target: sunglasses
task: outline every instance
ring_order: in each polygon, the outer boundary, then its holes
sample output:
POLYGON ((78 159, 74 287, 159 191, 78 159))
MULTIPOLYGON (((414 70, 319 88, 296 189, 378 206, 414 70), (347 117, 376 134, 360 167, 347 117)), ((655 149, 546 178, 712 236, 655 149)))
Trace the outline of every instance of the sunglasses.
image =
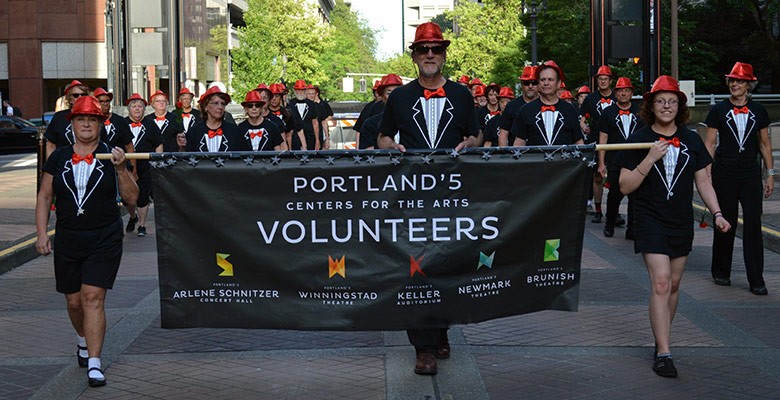
POLYGON ((82 96, 86 96, 89 94, 85 93, 70 93, 70 97, 71 96, 74 98, 78 98, 82 96))
POLYGON ((443 54, 446 50, 446 48, 442 46, 416 46, 413 50, 415 54, 420 55, 427 55, 429 51, 433 51, 433 54, 439 55, 443 54))
POLYGON ((534 86, 538 85, 538 82, 536 81, 522 81, 522 85, 525 86, 529 86, 534 85, 534 86))
POLYGON ((263 107, 264 103, 248 103, 244 106, 247 108, 258 108, 258 109, 263 107))

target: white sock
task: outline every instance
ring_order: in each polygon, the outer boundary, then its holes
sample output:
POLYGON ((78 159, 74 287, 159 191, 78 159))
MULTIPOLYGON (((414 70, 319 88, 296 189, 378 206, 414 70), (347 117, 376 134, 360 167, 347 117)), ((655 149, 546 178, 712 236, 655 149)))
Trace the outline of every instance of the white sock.
POLYGON ((88 356, 88 352, 86 349, 87 346, 85 337, 79 336, 77 334, 78 346, 79 346, 85 349, 80 349, 78 350, 79 354, 78 355, 83 358, 87 358, 88 356))
POLYGON ((90 378, 99 379, 103 379, 104 375, 100 371, 96 370, 92 370, 92 368, 96 368, 101 369, 101 362, 100 358, 91 357, 88 361, 88 370, 89 368, 88 377, 90 378))

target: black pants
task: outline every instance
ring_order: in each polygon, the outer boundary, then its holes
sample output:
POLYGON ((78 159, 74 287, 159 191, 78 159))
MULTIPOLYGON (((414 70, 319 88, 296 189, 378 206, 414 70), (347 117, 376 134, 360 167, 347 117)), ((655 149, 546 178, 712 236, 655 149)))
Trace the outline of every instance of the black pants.
POLYGON ((410 342, 415 348, 417 354, 425 352, 428 353, 435 354, 442 338, 446 335, 448 328, 441 328, 439 329, 427 329, 407 330, 407 334, 410 342))
MULTIPOLYGON (((619 188, 619 179, 620 169, 614 169, 616 170, 609 169, 607 175, 607 180, 610 186, 607 198, 606 223, 606 227, 614 228, 619 211, 620 204, 625 196, 621 192, 619 188)), ((628 209, 626 225, 628 231, 633 231, 633 222, 634 212, 633 195, 628 195, 628 209)))
POLYGON ((741 176, 734 176, 716 163, 713 167, 713 185, 724 218, 733 226, 727 233, 721 233, 716 229, 714 233, 712 256, 711 273, 714 278, 730 278, 738 213, 738 203, 742 205, 743 215, 743 254, 748 280, 750 287, 760 287, 765 285, 763 277, 764 262, 763 249, 763 241, 761 227, 763 185, 759 171, 749 177, 741 176))

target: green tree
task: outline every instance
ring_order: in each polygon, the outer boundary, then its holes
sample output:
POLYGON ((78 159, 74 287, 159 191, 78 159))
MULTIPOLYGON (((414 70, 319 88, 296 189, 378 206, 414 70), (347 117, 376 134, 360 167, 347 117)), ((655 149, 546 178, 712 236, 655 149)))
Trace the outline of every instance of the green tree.
POLYGON ((381 67, 380 68, 383 73, 393 73, 403 77, 416 78, 418 75, 417 67, 412 60, 411 56, 408 52, 404 52, 393 57, 381 63, 381 67))
POLYGON ((481 4, 470 2, 461 2, 446 16, 458 26, 459 33, 456 37, 450 32, 444 34, 452 38, 452 44, 448 50, 447 73, 453 76, 466 75, 478 77, 484 81, 495 82, 505 86, 514 86, 524 65, 525 53, 520 45, 525 31, 519 20, 520 0, 486 0, 481 4))
POLYGON ((370 90, 365 93, 343 93, 342 78, 346 77, 348 73, 377 73, 377 62, 374 57, 377 44, 374 30, 368 27, 367 22, 359 18, 357 14, 342 0, 337 0, 334 8, 330 15, 332 33, 329 39, 329 46, 324 49, 319 58, 319 62, 325 74, 324 79, 313 82, 320 86, 322 91, 329 100, 359 100, 366 101, 370 100, 371 94, 370 90))
POLYGON ((325 81, 326 77, 318 60, 319 54, 326 48, 331 31, 330 27, 319 23, 317 14, 312 5, 302 0, 248 0, 244 18, 247 27, 239 29, 240 47, 231 52, 234 73, 233 88, 240 97, 261 82, 269 83, 281 81, 289 82, 299 79, 315 82, 325 81))

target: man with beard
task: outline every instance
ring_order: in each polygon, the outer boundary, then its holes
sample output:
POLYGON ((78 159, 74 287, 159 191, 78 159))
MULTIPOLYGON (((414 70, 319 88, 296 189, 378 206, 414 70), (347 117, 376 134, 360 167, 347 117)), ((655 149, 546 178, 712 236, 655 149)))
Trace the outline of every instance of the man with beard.
POLYGON ((303 147, 301 143, 298 143, 297 137, 293 135, 293 150, 303 149, 304 150, 319 150, 321 147, 319 136, 320 129, 320 123, 318 117, 318 106, 312 101, 306 98, 307 85, 305 80, 297 80, 294 85, 295 98, 289 102, 288 108, 293 115, 293 118, 297 120, 298 125, 302 127, 307 147, 303 147))
MULTIPOLYGON (((446 58, 446 50, 451 41, 443 39, 440 26, 430 21, 417 26, 415 40, 411 45, 413 62, 418 66, 419 78, 394 90, 387 102, 379 130, 378 147, 384 149, 395 149, 404 152, 407 148, 419 149, 453 148, 457 150, 467 147, 479 146, 482 141, 474 109, 473 97, 466 88, 443 77, 442 68, 446 58), (399 143, 392 138, 399 132, 399 143)), ((417 355, 414 373, 422 375, 433 375, 437 373, 437 359, 450 358, 450 348, 447 335, 447 328, 439 329, 414 329, 406 331, 410 342, 414 345, 417 355)))
POLYGON ((509 138, 509 132, 514 122, 515 117, 522 106, 538 98, 538 82, 536 78, 536 72, 537 66, 525 66, 523 70, 522 74, 519 78, 521 82, 522 96, 516 98, 508 103, 502 113, 499 125, 499 131, 498 146, 506 146, 514 142, 514 138, 509 138))

